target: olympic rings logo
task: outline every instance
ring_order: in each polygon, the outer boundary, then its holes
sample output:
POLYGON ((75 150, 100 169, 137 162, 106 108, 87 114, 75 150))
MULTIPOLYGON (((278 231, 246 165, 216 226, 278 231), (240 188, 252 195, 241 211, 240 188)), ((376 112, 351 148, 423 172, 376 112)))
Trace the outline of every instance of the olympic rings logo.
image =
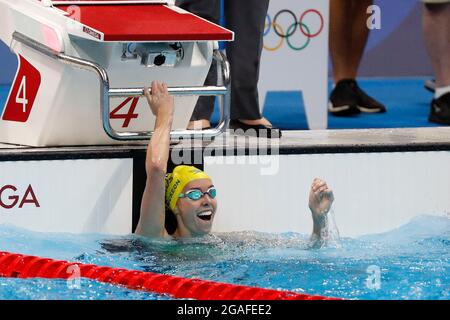
POLYGON ((311 39, 316 37, 322 33, 324 26, 324 19, 322 14, 317 9, 309 9, 303 12, 298 19, 294 12, 288 9, 284 9, 276 13, 273 20, 269 14, 266 17, 265 29, 263 35, 265 38, 272 30, 279 37, 279 41, 272 47, 264 43, 264 49, 268 51, 276 51, 281 48, 285 39, 287 44, 292 50, 299 51, 303 50, 309 46, 311 39), (319 17, 320 23, 318 29, 313 32, 309 26, 304 21, 306 17, 313 15, 319 17), (292 17, 293 22, 285 29, 278 21, 282 15, 287 15, 292 17), (296 46, 291 39, 296 33, 304 36, 306 40, 303 44, 296 46))

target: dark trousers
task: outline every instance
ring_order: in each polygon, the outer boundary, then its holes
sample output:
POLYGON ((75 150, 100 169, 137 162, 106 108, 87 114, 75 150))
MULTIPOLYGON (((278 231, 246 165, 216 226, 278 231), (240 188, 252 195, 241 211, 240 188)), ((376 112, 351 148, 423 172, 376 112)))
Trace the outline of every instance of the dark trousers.
MULTIPOLYGON (((263 46, 263 35, 266 16, 270 0, 224 0, 224 7, 225 27, 235 32, 235 41, 226 44, 226 51, 231 67, 231 119, 257 120, 262 117, 260 111, 257 85, 259 77, 260 58, 263 46)), ((220 0, 177 0, 175 5, 217 24, 220 19, 220 0)), ((192 116, 191 120, 209 119, 213 111, 214 97, 200 97, 192 116)), ((214 62, 206 78, 205 85, 217 85, 217 68, 214 62)))

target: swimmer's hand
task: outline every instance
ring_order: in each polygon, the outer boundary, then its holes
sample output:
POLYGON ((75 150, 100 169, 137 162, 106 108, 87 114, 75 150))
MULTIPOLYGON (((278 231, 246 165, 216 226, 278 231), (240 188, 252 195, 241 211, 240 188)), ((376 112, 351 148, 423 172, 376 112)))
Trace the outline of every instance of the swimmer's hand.
POLYGON ((172 116, 174 111, 174 101, 173 97, 168 92, 166 83, 165 85, 157 81, 153 81, 151 85, 151 90, 145 86, 144 93, 146 97, 150 107, 153 114, 158 117, 165 116, 172 116))
POLYGON ((331 206, 334 199, 333 191, 328 187, 326 182, 318 178, 315 178, 312 183, 310 192, 309 197, 309 207, 312 213, 314 221, 322 219, 329 211, 331 206))

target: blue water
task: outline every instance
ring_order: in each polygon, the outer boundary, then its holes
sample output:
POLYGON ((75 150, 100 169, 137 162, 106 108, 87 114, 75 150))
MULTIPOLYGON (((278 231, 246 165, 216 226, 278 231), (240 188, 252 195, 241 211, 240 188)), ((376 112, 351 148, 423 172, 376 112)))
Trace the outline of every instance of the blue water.
MULTIPOLYGON (((133 235, 118 237, 94 235, 49 234, 32 232, 0 224, 0 250, 94 264, 156 272, 231 283, 353 299, 450 299, 450 218, 443 216, 420 216, 400 228, 386 233, 361 237, 354 239, 346 238, 334 241, 327 246, 319 249, 310 249, 308 236, 295 233, 273 234, 251 232, 223 233, 186 241, 152 241, 133 235)), ((0 299, 166 299, 170 297, 135 291, 84 279, 75 287, 63 280, 25 279, 12 279, 0 278, 0 299)))

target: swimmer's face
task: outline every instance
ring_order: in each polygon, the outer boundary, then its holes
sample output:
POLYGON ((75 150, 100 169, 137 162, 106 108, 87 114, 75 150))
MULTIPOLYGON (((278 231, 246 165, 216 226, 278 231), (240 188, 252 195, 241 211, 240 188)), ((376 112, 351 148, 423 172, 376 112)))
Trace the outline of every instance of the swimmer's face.
MULTIPOLYGON (((211 198, 209 194, 204 194, 200 199, 196 200, 189 199, 188 197, 180 198, 177 202, 177 211, 185 227, 190 231, 193 236, 198 236, 208 234, 211 230, 213 221, 217 208, 217 202, 216 198, 211 198)), ((191 182, 186 185, 182 193, 185 194, 192 190, 198 190, 202 192, 207 192, 212 187, 214 187, 210 179, 200 179, 191 182)))

